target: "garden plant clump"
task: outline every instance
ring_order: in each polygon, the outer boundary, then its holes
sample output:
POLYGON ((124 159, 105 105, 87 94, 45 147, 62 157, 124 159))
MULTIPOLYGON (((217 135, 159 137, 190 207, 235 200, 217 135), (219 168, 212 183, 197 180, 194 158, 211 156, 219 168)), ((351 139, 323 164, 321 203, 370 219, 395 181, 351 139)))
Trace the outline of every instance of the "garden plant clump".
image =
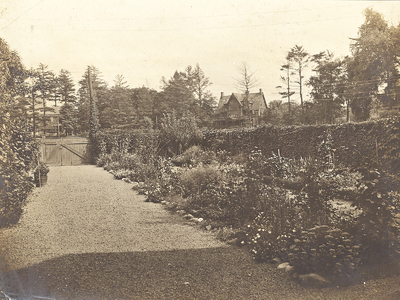
MULTIPOLYGON (((339 158, 346 151, 337 149, 333 133, 329 130, 318 136, 318 143, 313 155, 294 158, 281 157, 280 151, 268 153, 257 147, 248 152, 233 153, 223 149, 204 148, 198 143, 199 139, 191 139, 191 132, 198 132, 189 126, 177 127, 171 118, 169 125, 164 125, 163 129, 169 135, 158 133, 156 138, 149 139, 133 148, 116 143, 106 151, 104 146, 97 164, 112 172, 116 178, 127 178, 131 181, 145 181, 141 192, 147 196, 147 201, 162 202, 171 209, 182 211, 198 220, 202 227, 224 229, 224 239, 234 239, 240 245, 246 245, 257 261, 271 261, 275 259, 289 263, 293 268, 293 273, 300 274, 317 273, 334 282, 349 282, 360 275, 360 267, 370 262, 399 261, 399 229, 396 217, 399 211, 398 180, 393 174, 383 169, 375 157, 366 156, 362 159, 357 149, 346 149, 347 156, 354 154, 358 159, 347 158, 344 164, 339 158)), ((127 139, 125 145, 131 144, 127 139)))

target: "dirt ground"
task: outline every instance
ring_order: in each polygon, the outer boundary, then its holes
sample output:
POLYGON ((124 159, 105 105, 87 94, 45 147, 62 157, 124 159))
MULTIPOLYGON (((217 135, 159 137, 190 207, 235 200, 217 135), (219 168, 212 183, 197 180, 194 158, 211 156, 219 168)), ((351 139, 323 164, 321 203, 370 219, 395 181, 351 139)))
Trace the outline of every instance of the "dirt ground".
POLYGON ((213 233, 201 230, 181 217, 168 212, 159 204, 144 202, 144 197, 131 190, 131 185, 119 180, 114 180, 112 175, 94 166, 53 167, 49 173, 47 186, 36 189, 29 199, 20 223, 13 227, 0 230, 0 289, 14 299, 400 299, 400 276, 382 277, 346 287, 315 288, 303 287, 272 265, 255 263, 246 250, 217 241, 213 233))

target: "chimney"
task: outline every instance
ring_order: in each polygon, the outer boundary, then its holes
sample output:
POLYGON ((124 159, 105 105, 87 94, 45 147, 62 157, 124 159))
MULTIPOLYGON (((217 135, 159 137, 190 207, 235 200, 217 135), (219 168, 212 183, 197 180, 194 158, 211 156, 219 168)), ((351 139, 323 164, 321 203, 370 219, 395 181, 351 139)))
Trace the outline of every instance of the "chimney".
POLYGON ((260 87, 259 92, 261 95, 262 93, 262 89, 260 87))
POLYGON ((221 99, 224 95, 224 92, 221 92, 221 99))

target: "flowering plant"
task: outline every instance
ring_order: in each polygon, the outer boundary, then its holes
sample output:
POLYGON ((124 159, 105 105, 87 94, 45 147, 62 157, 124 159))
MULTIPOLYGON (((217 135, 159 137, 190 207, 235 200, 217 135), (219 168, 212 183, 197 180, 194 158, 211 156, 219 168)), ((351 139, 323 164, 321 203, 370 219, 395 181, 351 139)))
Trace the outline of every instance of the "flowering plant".
POLYGON ((50 170, 49 168, 44 162, 40 161, 34 170, 34 174, 35 178, 39 176, 39 175, 42 176, 47 175, 50 170))

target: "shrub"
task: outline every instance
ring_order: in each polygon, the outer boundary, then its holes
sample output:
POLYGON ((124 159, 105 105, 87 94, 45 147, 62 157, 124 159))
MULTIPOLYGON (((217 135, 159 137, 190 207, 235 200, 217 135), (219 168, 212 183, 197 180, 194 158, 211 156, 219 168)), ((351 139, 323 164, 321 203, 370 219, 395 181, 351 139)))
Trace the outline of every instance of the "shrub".
POLYGON ((289 246, 293 243, 294 237, 297 236, 294 226, 290 229, 291 226, 286 227, 286 230, 281 230, 268 214, 260 212, 251 224, 247 225, 246 229, 246 233, 242 242, 250 245, 253 257, 258 261, 268 261, 274 258, 280 258, 286 261, 289 246))
POLYGON ((358 171, 363 175, 357 186, 357 194, 352 205, 361 210, 361 214, 356 218, 356 222, 354 226, 355 235, 363 246, 362 253, 363 261, 372 261, 393 260, 393 258, 399 258, 400 248, 400 243, 399 239, 400 233, 400 228, 395 218, 399 212, 400 208, 398 200, 395 196, 395 187, 398 186, 398 182, 394 177, 372 168, 362 168, 358 171))
POLYGON ((203 152, 199 146, 192 146, 183 152, 182 154, 174 156, 171 161, 176 165, 179 166, 187 166, 191 165, 192 166, 196 165, 199 160, 199 159, 203 152))
POLYGON ((164 121, 161 125, 160 136, 160 141, 159 145, 165 154, 171 156, 178 155, 180 154, 191 146, 196 144, 200 142, 202 138, 202 134, 198 127, 194 116, 190 114, 187 114, 180 118, 179 119, 174 111, 173 113, 165 115, 164 121))
POLYGON ((39 144, 30 137, 30 133, 25 121, 19 118, 12 118, 8 110, 5 107, 0 118, 0 150, 0 227, 11 225, 17 223, 22 213, 22 208, 26 199, 34 186, 31 179, 27 174, 34 169, 39 157, 39 144))
POLYGON ((319 226, 315 226, 305 231, 301 231, 297 238, 294 239, 292 244, 287 248, 287 259, 296 269, 299 273, 306 273, 315 272, 324 274, 328 274, 333 277, 342 277, 349 278, 356 268, 360 260, 360 245, 356 243, 353 238, 349 233, 345 232, 338 228, 323 225, 319 226))
POLYGON ((218 185, 221 181, 222 177, 220 173, 217 169, 210 167, 197 167, 199 168, 190 169, 184 172, 180 176, 180 182, 182 189, 184 197, 193 197, 201 194, 206 190, 218 185))

